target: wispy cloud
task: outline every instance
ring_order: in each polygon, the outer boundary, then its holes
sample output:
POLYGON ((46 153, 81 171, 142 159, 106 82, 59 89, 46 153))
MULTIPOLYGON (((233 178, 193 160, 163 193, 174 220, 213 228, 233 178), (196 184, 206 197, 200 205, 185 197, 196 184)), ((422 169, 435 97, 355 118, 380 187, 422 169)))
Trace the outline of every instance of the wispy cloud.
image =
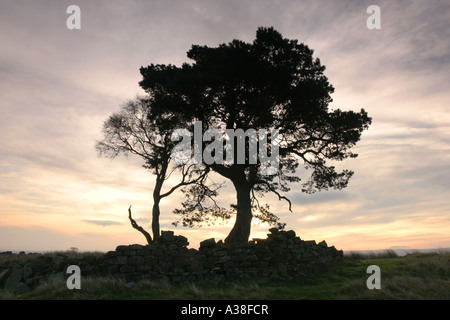
MULTIPOLYGON (((21 238, 50 247, 58 242, 64 246, 109 248, 112 243, 141 241, 142 236, 126 223, 128 206, 132 204, 140 223, 148 224, 151 215, 153 176, 141 167, 142 160, 131 157, 112 160, 98 158, 94 149, 95 139, 101 139, 102 122, 126 100, 142 92, 137 83, 140 79, 139 67, 152 63, 180 64, 188 60, 186 54, 192 44, 215 46, 235 38, 252 42, 257 26, 275 26, 285 37, 298 39, 311 47, 327 68, 326 74, 335 88, 333 108, 354 109, 365 108, 373 118, 373 124, 356 147, 359 157, 336 165, 356 171, 346 190, 304 195, 294 186, 289 194, 294 206, 294 213, 289 213, 286 204, 270 197, 264 199, 301 237, 329 239, 339 247, 352 248, 355 241, 369 249, 377 244, 419 246, 438 244, 449 246, 448 195, 450 123, 448 84, 450 80, 450 5, 443 1, 377 1, 381 9, 382 30, 366 29, 367 8, 373 2, 352 0, 266 1, 131 1, 78 1, 82 14, 82 30, 75 31, 66 29, 66 2, 13 0, 3 2, 0 14, 0 85, 2 96, 0 103, 0 202, 0 242, 5 248, 14 246, 21 238)), ((176 230, 190 237, 192 245, 209 236, 224 237, 231 228, 229 224, 210 228, 176 230)), ((167 229, 175 218, 171 213, 182 201, 178 193, 162 203, 162 226, 167 229)), ((221 191, 220 201, 225 204, 235 201, 233 187, 221 191)), ((254 227, 254 235, 265 235, 264 228, 254 227)))
POLYGON ((86 220, 82 220, 82 221, 93 224, 105 227, 107 226, 116 225, 121 225, 122 223, 117 221, 107 220, 98 220, 84 219, 86 220))

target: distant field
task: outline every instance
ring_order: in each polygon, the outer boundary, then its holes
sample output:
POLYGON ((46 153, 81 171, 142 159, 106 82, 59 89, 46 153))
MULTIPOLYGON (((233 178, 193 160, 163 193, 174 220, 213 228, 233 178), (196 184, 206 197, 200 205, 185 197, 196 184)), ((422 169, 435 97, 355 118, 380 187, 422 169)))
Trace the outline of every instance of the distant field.
POLYGON ((315 275, 314 280, 302 281, 273 281, 266 279, 249 283, 225 283, 221 284, 205 283, 194 283, 175 285, 164 282, 157 282, 146 280, 136 283, 126 283, 122 280, 107 278, 82 278, 82 285, 81 290, 68 290, 64 279, 53 279, 53 281, 40 286, 31 292, 19 296, 0 290, 0 299, 120 299, 230 299, 235 300, 258 299, 275 299, 279 300, 304 299, 443 299, 450 300, 450 253, 446 251, 430 253, 415 253, 400 257, 391 250, 387 251, 363 253, 359 252, 347 253, 344 260, 315 275), (369 290, 366 285, 366 280, 370 275, 365 272, 369 265, 376 265, 380 267, 381 273, 381 289, 369 290))

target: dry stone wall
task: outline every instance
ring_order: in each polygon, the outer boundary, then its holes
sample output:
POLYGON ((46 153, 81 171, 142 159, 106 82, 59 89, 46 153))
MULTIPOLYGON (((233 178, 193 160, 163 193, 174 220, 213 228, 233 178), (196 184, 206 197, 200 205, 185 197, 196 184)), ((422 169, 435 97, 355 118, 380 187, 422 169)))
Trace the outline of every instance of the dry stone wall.
POLYGON ((182 236, 175 236, 170 232, 163 232, 161 237, 157 243, 145 246, 138 245, 120 246, 114 251, 107 253, 102 264, 105 273, 124 277, 129 281, 136 280, 142 278, 159 279, 164 278, 173 282, 210 280, 217 281, 233 281, 249 279, 272 278, 291 278, 307 276, 329 263, 342 258, 343 252, 327 245, 325 241, 318 243, 314 241, 304 241, 297 237, 294 231, 279 231, 275 229, 271 229, 267 239, 256 239, 245 244, 237 245, 229 245, 210 239, 201 242, 198 250, 187 248, 188 243, 186 238, 182 236))
POLYGON ((266 278, 287 280, 292 278, 311 279, 311 275, 324 266, 343 258, 343 252, 333 246, 329 247, 325 242, 305 241, 296 236, 295 231, 280 231, 274 228, 269 230, 268 239, 254 239, 247 243, 239 245, 230 245, 210 239, 201 242, 198 250, 188 248, 188 241, 186 237, 174 235, 172 231, 163 231, 161 237, 155 242, 150 245, 120 245, 114 250, 100 256, 85 257, 78 259, 70 258, 62 254, 51 257, 40 256, 22 263, 15 261, 0 266, 0 288, 25 292, 52 277, 64 275, 68 266, 72 264, 78 265, 81 270, 81 276, 103 276, 107 275, 124 278, 128 282, 149 279, 155 280, 164 279, 174 283, 185 282, 210 281, 218 282, 225 281, 236 281, 266 278))

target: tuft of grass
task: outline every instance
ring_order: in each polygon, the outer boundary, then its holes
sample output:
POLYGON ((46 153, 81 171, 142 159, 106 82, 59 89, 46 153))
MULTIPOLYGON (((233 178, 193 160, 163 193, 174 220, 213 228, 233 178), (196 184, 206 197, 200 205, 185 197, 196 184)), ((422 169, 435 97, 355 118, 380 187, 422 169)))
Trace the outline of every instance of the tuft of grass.
POLYGON ((360 260, 388 258, 398 258, 399 256, 396 252, 391 249, 387 249, 385 250, 379 250, 373 251, 375 250, 355 251, 350 251, 344 252, 344 257, 351 259, 360 260))

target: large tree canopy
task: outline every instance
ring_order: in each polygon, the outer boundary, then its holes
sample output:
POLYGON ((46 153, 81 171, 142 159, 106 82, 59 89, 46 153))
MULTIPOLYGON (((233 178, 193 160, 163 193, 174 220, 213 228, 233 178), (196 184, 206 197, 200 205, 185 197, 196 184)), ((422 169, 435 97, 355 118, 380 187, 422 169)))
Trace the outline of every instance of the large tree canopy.
MULTIPOLYGON (((328 109, 334 89, 324 74, 325 68, 318 59, 313 59, 313 51, 299 41, 286 39, 277 31, 272 28, 258 28, 253 44, 237 40, 214 47, 193 45, 186 55, 195 62, 190 64, 186 63, 179 67, 172 65, 151 65, 140 68, 143 79, 139 84, 160 107, 151 109, 158 117, 183 119, 184 124, 201 120, 203 132, 209 129, 220 129, 225 134, 225 129, 264 130, 280 129, 275 144, 279 153, 277 170, 269 175, 260 173, 264 165, 263 161, 251 162, 247 156, 245 163, 202 163, 233 183, 237 196, 237 214, 235 224, 227 238, 226 242, 244 242, 249 238, 253 209, 259 206, 258 197, 271 192, 290 203, 284 193, 290 190, 294 183, 300 183, 301 191, 309 193, 330 188, 339 189, 346 187, 353 173, 350 169, 337 172, 334 166, 327 164, 329 160, 340 161, 357 155, 350 150, 359 140, 363 130, 367 129, 372 120, 362 108, 359 112, 328 109), (300 164, 311 172, 309 179, 302 181, 296 172, 300 164)), ((273 142, 264 144, 268 154, 275 151, 273 142)), ((238 148, 234 148, 236 160, 238 148)), ((246 146, 251 145, 248 139, 246 146)), ((260 147, 262 142, 257 140, 260 147)))

